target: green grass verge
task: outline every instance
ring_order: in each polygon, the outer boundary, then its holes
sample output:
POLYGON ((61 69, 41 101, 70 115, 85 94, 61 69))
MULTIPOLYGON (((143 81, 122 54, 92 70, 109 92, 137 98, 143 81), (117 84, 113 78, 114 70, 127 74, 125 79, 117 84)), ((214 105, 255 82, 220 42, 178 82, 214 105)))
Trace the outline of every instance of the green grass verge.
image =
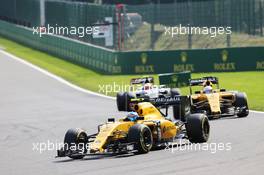
MULTIPOLYGON (((47 54, 21 45, 9 40, 0 37, 0 47, 4 48, 8 52, 17 56, 52 73, 61 77, 68 81, 81 87, 92 91, 97 92, 100 90, 99 86, 112 85, 126 85, 132 77, 138 77, 138 75, 124 75, 118 76, 102 75, 95 72, 79 66, 68 62, 58 58, 47 54)), ((231 73, 212 73, 208 74, 204 73, 198 73, 192 74, 193 79, 194 78, 207 75, 217 76, 220 80, 220 87, 230 90, 237 90, 246 92, 248 96, 250 108, 255 110, 259 110, 264 111, 264 72, 233 72, 231 73)), ((187 94, 188 92, 188 88, 182 88, 182 93, 187 94)), ((157 81, 157 75, 154 75, 154 76, 157 81)), ((114 96, 114 93, 108 94, 114 96)), ((103 90, 99 92, 104 93, 103 90)))

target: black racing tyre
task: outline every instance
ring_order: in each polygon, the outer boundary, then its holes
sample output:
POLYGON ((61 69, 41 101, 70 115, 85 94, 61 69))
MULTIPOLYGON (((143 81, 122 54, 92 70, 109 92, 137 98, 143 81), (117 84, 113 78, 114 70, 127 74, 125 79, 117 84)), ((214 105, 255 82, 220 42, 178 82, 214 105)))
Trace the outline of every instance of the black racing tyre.
POLYGON ((125 93, 120 92, 118 93, 117 94, 116 100, 117 104, 117 107, 119 111, 129 111, 133 110, 131 109, 129 104, 130 104, 131 99, 135 98, 134 94, 130 92, 123 92, 125 93))
POLYGON ((150 151, 153 145, 153 140, 152 133, 149 127, 143 124, 136 124, 131 127, 130 128, 128 132, 128 141, 129 143, 133 142, 135 146, 135 150, 137 150, 139 154, 147 153, 150 151))
POLYGON ((169 91, 171 91, 171 97, 173 97, 177 95, 180 95, 181 94, 180 89, 176 88, 173 88, 169 91))
MULTIPOLYGON (((68 146, 68 149, 70 149, 70 151, 81 151, 83 153, 87 153, 87 149, 86 144, 87 146, 88 139, 87 135, 85 131, 81 129, 69 129, 66 133, 64 139, 64 144, 68 146), (70 146, 71 147, 74 148, 75 150, 71 150, 70 146), (80 148, 81 149, 77 150, 75 149, 80 148)), ((85 156, 83 155, 71 155, 70 158, 75 159, 81 159, 85 156)))
POLYGON ((209 121, 206 115, 204 114, 199 113, 195 114, 190 114, 187 118, 187 122, 185 126, 186 126, 187 134, 189 141, 193 143, 202 143, 207 141, 209 137, 210 128, 209 121))
POLYGON ((238 117, 244 117, 248 116, 249 112, 248 104, 247 101, 247 97, 245 93, 237 92, 239 93, 235 93, 235 99, 234 106, 240 110, 237 114, 238 117))
POLYGON ((123 94, 126 94, 122 92, 118 92, 116 97, 117 107, 119 111, 125 111, 126 107, 125 108, 126 101, 125 103, 126 98, 125 100, 125 95, 123 94))

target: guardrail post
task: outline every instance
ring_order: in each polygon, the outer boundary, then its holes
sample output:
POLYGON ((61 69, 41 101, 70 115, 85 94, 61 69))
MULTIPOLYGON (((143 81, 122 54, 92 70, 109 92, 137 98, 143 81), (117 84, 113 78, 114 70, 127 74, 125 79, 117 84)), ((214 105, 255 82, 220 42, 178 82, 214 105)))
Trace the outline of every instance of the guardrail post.
MULTIPOLYGON (((188 18, 189 23, 189 27, 192 27, 193 25, 193 23, 192 14, 193 16, 192 11, 192 4, 190 0, 188 0, 188 13, 189 17, 188 15, 189 20, 188 18)), ((192 49, 192 35, 190 31, 188 34, 188 49, 192 49)))
POLYGON ((40 0, 40 26, 45 26, 45 0, 40 0))
POLYGON ((227 47, 231 47, 231 35, 229 34, 227 34, 227 47))
POLYGON ((264 2, 259 1, 259 12, 260 16, 258 17, 260 17, 259 22, 260 20, 260 35, 263 36, 263 4, 262 3, 264 2))

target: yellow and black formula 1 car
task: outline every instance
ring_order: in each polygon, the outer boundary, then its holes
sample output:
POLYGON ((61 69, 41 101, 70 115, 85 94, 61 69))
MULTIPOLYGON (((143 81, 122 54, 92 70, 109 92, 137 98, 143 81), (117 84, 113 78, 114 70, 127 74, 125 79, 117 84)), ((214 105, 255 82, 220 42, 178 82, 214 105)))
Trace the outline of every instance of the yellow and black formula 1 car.
POLYGON ((106 123, 98 126, 98 133, 91 135, 87 135, 85 131, 81 129, 69 129, 66 134, 64 140, 64 145, 61 149, 57 151, 57 157, 69 157, 75 159, 83 158, 84 156, 91 155, 131 153, 146 153, 155 148, 173 143, 177 140, 182 139, 195 143, 200 143, 208 141, 210 127, 208 119, 205 114, 198 113, 189 115, 186 122, 178 121, 172 121, 166 118, 167 110, 165 115, 157 108, 154 106, 165 105, 170 106, 178 103, 183 100, 180 98, 187 98, 187 96, 179 96, 174 98, 157 98, 150 102, 138 102, 139 98, 133 105, 133 112, 129 112, 127 116, 117 121, 110 117, 106 123))
MULTIPOLYGON (((194 79, 190 79, 189 84, 190 82, 190 94, 189 101, 191 108, 191 113, 204 113, 210 118, 216 118, 228 116, 232 116, 236 115, 239 117, 245 117, 249 115, 249 111, 246 94, 244 92, 232 91, 228 91, 224 89, 219 89, 219 82, 217 77, 204 77, 202 78, 194 79), (197 91, 193 94, 192 86, 199 86, 204 89, 197 91), (214 88, 215 85, 215 90, 214 88)), ((181 119, 184 121, 186 116, 183 110, 182 106, 174 106, 174 115, 176 119, 181 119)))
POLYGON ((155 85, 154 82, 154 77, 144 77, 140 78, 135 78, 131 79, 130 84, 130 91, 126 92, 118 92, 116 95, 116 99, 117 107, 119 111, 130 111, 130 103, 131 99, 139 98, 147 100, 152 100, 156 98, 160 98, 165 97, 165 98, 169 97, 173 97, 179 95, 180 95, 180 90, 176 88, 171 88, 166 85, 155 85))

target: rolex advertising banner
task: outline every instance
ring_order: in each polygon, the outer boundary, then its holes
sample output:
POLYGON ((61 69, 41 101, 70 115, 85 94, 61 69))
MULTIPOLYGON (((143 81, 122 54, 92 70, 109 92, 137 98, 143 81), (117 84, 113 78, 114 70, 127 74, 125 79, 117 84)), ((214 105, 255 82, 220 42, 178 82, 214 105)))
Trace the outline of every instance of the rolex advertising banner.
POLYGON ((189 80, 191 79, 191 75, 190 71, 184 71, 186 72, 174 73, 169 73, 163 74, 159 74, 159 84, 162 85, 166 85, 168 87, 173 88, 178 87, 176 88, 180 87, 184 87, 189 85, 189 80))
POLYGON ((121 52, 118 54, 118 58, 116 58, 115 63, 121 67, 121 74, 143 74, 166 73, 170 72, 174 73, 186 71, 195 72, 224 72, 247 71, 264 70, 264 47, 246 47, 244 48, 235 48, 213 49, 186 50, 170 51, 157 51, 135 52, 121 52))

